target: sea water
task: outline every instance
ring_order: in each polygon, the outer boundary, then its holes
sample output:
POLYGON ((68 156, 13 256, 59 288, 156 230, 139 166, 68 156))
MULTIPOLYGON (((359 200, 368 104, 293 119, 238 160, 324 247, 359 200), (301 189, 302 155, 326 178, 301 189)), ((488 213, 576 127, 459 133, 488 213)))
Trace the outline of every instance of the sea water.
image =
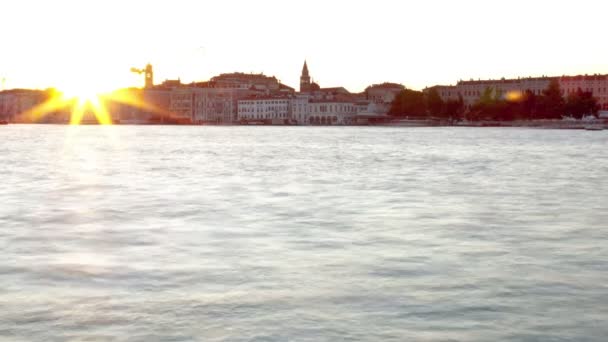
POLYGON ((0 128, 0 341, 599 341, 607 340, 608 331, 608 132, 499 128, 280 127, 89 126, 11 125, 0 128))

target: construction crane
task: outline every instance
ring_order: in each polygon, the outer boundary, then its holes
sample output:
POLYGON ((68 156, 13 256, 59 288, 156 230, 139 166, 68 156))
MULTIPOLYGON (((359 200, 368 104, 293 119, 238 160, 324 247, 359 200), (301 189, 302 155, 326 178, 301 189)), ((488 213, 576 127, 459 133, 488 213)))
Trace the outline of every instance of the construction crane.
POLYGON ((135 67, 131 68, 131 72, 141 74, 143 73, 145 76, 145 88, 151 88, 154 86, 153 77, 153 69, 152 65, 148 63, 144 69, 135 68, 135 67))

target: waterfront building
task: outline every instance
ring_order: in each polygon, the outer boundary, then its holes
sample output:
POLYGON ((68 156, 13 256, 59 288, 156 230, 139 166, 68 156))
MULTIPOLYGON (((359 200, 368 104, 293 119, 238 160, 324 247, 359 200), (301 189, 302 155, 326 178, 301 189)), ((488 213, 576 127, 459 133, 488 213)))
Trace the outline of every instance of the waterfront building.
POLYGON ((238 101, 238 119, 240 123, 271 124, 321 125, 348 125, 367 122, 371 119, 375 120, 386 118, 387 105, 379 104, 364 100, 315 99, 312 95, 299 93, 293 96, 287 97, 252 97, 238 101))
POLYGON ((179 122, 190 123, 194 122, 194 112, 195 102, 194 100, 196 96, 195 92, 199 89, 197 88, 176 88, 171 91, 170 100, 170 106, 171 120, 175 120, 179 122))
POLYGON ((171 91, 169 111, 173 119, 181 123, 200 123, 231 124, 238 120, 237 114, 238 100, 251 95, 253 91, 241 88, 218 88, 186 87, 184 88, 176 88, 171 91))
POLYGON ((238 101, 238 122, 251 123, 256 122, 265 123, 282 124, 295 123, 292 119, 292 103, 293 99, 286 97, 264 97, 252 96, 238 101))
POLYGON ((294 96, 291 100, 290 106, 291 106, 292 119, 299 125, 304 125, 309 124, 309 118, 311 111, 309 104, 310 100, 310 95, 299 93, 294 96))
POLYGON ((155 88, 151 89, 144 89, 142 93, 142 100, 145 105, 140 108, 137 119, 141 120, 142 123, 148 122, 149 123, 164 123, 165 118, 169 116, 169 111, 171 94, 171 90, 160 88, 155 88))
POLYGON ((250 95, 251 91, 247 89, 204 88, 197 92, 196 91, 194 116, 195 122, 200 123, 230 124, 235 122, 237 118, 238 101, 250 95))
POLYGON ((367 87, 364 92, 366 99, 375 103, 387 104, 391 104, 397 95, 398 94, 405 89, 404 85, 393 83, 386 82, 381 84, 374 84, 367 87))
POLYGON ((43 118, 45 113, 38 113, 35 117, 31 115, 27 115, 30 111, 47 100, 49 95, 48 92, 40 90, 18 89, 13 89, 0 92, 0 120, 5 120, 11 122, 32 122, 39 117, 43 118))
MULTIPOLYGON (((212 78, 208 81, 192 83, 186 86, 174 87, 171 91, 170 98, 169 111, 174 119, 179 122, 225 124, 230 124, 246 118, 252 118, 252 112, 247 112, 248 116, 242 116, 242 111, 249 110, 251 106, 255 106, 258 116, 263 116, 264 120, 278 117, 276 105, 266 107, 266 103, 269 99, 284 98, 294 95, 294 89, 281 83, 276 77, 272 77, 261 74, 249 74, 236 72, 221 74, 212 78), (242 110, 239 112, 239 101, 248 98, 259 98, 257 104, 242 104, 242 110)), ((281 117, 286 116, 282 112, 281 117)))
POLYGON ((356 117, 361 108, 355 102, 351 101, 327 100, 315 100, 313 99, 308 103, 309 111, 307 119, 309 124, 318 125, 343 125, 354 124, 356 121, 356 117))
POLYGON ((564 97, 576 92, 578 89, 591 92, 597 100, 601 109, 608 109, 608 75, 580 75, 578 76, 544 77, 534 77, 511 79, 487 80, 479 80, 459 81, 456 85, 450 86, 440 85, 424 89, 428 91, 433 88, 437 90, 440 96, 444 101, 462 98, 466 108, 469 109, 474 105, 488 88, 492 89, 494 93, 504 96, 511 94, 522 94, 529 90, 537 95, 541 95, 552 80, 557 80, 564 97))
POLYGON ((318 100, 306 95, 299 94, 292 97, 254 97, 241 100, 238 102, 239 122, 246 123, 285 124, 310 125, 343 125, 355 123, 355 117, 362 108, 352 101, 318 100))
POLYGON ((113 94, 119 98, 114 100, 112 95, 106 101, 106 105, 115 123, 130 124, 164 123, 171 116, 169 111, 170 107, 171 89, 156 86, 142 89, 134 88, 130 88, 118 90, 113 94), (130 99, 124 102, 125 97, 130 99))
POLYGON ((225 73, 211 78, 209 82, 207 82, 206 86, 212 88, 236 89, 256 91, 266 95, 281 93, 286 94, 290 94, 294 92, 294 89, 281 83, 276 77, 272 76, 272 77, 261 74, 249 74, 237 72, 232 73, 225 73))
MULTIPOLYGON (((395 91, 393 86, 384 85, 383 90, 373 94, 380 97, 375 101, 366 99, 366 94, 353 94, 343 87, 337 87, 321 88, 317 83, 313 82, 308 67, 305 60, 300 77, 300 92, 285 99, 280 99, 281 106, 277 114, 289 119, 285 122, 301 125, 348 125, 360 122, 361 117, 369 118, 385 117, 389 107, 384 101, 392 101, 387 94, 395 91)), ((265 110, 263 101, 274 101, 270 99, 262 99, 254 100, 248 99, 239 102, 239 117, 245 120, 261 119, 268 123, 276 115, 271 111, 265 110)), ((404 87, 397 85, 400 91, 404 87)))
POLYGON ((579 88, 583 91, 587 91, 592 93, 594 97, 598 100, 598 104, 602 110, 608 110, 608 75, 581 75, 577 76, 564 76, 559 78, 560 86, 564 96, 576 92, 579 88))

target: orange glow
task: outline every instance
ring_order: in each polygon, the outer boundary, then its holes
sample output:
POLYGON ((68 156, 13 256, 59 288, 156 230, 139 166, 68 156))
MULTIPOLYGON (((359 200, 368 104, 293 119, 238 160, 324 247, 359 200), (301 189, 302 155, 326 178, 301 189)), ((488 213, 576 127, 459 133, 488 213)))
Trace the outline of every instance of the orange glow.
POLYGON ((104 103, 103 92, 92 87, 90 82, 78 82, 70 85, 67 85, 61 88, 61 98, 60 102, 68 103, 72 103, 70 122, 71 125, 77 125, 81 123, 86 114, 91 113, 93 114, 99 124, 104 125, 112 124, 111 116, 108 112, 104 103))
POLYGON ((105 100, 102 95, 89 92, 81 92, 77 94, 73 92, 56 91, 49 96, 48 100, 43 103, 20 115, 22 121, 31 122, 38 122, 43 118, 53 112, 70 111, 70 118, 69 122, 72 126, 80 124, 87 113, 92 113, 95 117, 98 123, 104 125, 112 124, 112 120, 104 102, 105 100))
POLYGON ((136 90, 117 90, 107 95, 108 99, 117 102, 135 107, 149 111, 161 114, 168 114, 163 111, 155 106, 144 101, 141 97, 136 94, 136 90))
POLYGON ((73 88, 69 90, 52 90, 47 93, 47 100, 31 109, 19 115, 19 121, 24 122, 41 122, 46 116, 59 113, 59 115, 69 115, 69 125, 78 125, 84 123, 89 123, 93 117, 97 124, 105 125, 109 125, 113 124, 112 116, 108 107, 119 104, 126 105, 157 114, 160 117, 170 119, 174 117, 171 113, 151 103, 146 102, 140 89, 123 89, 105 93, 99 93, 83 88, 73 88))
POLYGON ((521 91, 513 90, 515 91, 510 91, 506 93, 505 98, 507 101, 514 102, 518 102, 522 100, 523 99, 523 95, 521 91))

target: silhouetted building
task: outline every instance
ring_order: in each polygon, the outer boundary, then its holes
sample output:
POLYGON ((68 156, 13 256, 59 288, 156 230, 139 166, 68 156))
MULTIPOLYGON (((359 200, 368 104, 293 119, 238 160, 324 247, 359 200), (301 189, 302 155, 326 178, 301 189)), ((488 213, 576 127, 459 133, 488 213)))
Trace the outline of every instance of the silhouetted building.
POLYGON ((144 74, 145 81, 144 86, 145 88, 149 89, 154 87, 153 68, 151 64, 149 62, 144 69, 135 68, 131 68, 131 72, 137 73, 140 74, 144 74))
POLYGON ((39 112, 33 113, 32 109, 46 101, 48 97, 47 92, 41 90, 19 89, 13 89, 0 92, 0 120, 5 120, 11 122, 33 122, 40 118, 43 118, 47 113, 43 113, 39 112))
POLYGON ((163 89, 170 90, 176 88, 183 87, 187 86, 181 83, 181 79, 177 78, 179 79, 173 80, 166 80, 162 83, 159 85, 157 85, 153 88, 158 89, 163 89))
POLYGON ((145 70, 144 77, 145 75, 145 88, 152 88, 154 85, 153 72, 153 68, 151 64, 147 64, 145 70))
POLYGON ((241 89, 255 91, 267 95, 281 93, 293 93, 294 89, 283 84, 275 77, 267 76, 263 74, 249 74, 237 72, 233 73, 226 73, 213 77, 207 82, 206 86, 212 88, 218 88, 241 89))

